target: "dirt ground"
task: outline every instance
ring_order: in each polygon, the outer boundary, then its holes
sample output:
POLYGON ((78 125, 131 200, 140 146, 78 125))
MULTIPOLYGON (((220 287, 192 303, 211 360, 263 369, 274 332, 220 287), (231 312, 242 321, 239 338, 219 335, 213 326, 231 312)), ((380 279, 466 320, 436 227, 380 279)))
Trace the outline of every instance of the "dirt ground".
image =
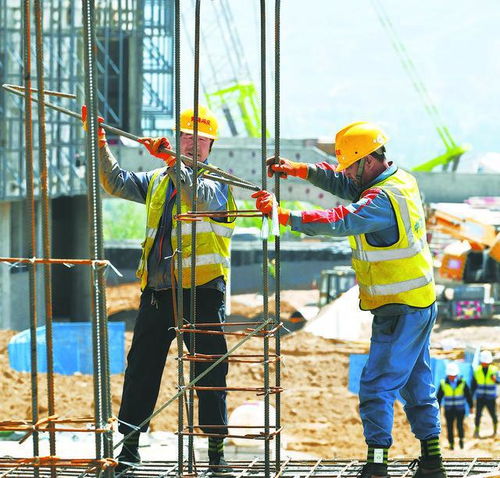
MULTIPOLYGON (((281 397, 282 423, 284 427, 284 443, 288 449, 310 453, 323 458, 364 458, 365 449, 361 423, 358 413, 358 397, 347 390, 349 358, 349 346, 302 332, 281 338, 281 353, 283 357, 281 368, 281 384, 285 390, 281 397)), ((3 419, 27 419, 30 415, 30 374, 15 372, 8 367, 7 344, 14 331, 0 331, 0 378, 1 414, 3 419)), ((89 416, 92 412, 93 390, 91 377, 83 375, 67 376, 56 375, 55 379, 56 401, 56 411, 60 416, 73 417, 89 416)), ((473 326, 461 328, 437 328, 432 342, 477 343, 490 341, 499 336, 500 327, 490 326, 473 326)), ((447 451, 445 433, 441 436, 446 457, 500 457, 500 437, 495 438, 472 439, 472 416, 466 419, 466 450, 447 451)), ((419 445, 411 433, 400 402, 395 402, 394 443, 390 457, 417 457, 419 452, 419 445)), ((235 363, 230 366, 228 386, 260 386, 263 382, 263 369, 261 364, 247 364, 235 363)), ((175 342, 165 369, 158 405, 165 402, 176 392, 177 374, 176 362, 172 358, 176 352, 175 342)), ((150 426, 152 430, 177 431, 177 407, 174 403, 155 418, 150 426)), ((230 392, 228 399, 229 413, 245 401, 260 399, 254 392, 230 392)), ((112 376, 112 400, 114 413, 118 414, 123 378, 122 374, 112 376)), ((239 349, 237 353, 262 354, 263 338, 252 338, 239 349)), ((39 397, 46 397, 46 381, 44 373, 39 375, 39 397)), ((483 416, 482 434, 486 435, 492 432, 491 419, 483 416)), ((299 301, 300 293, 291 293, 289 301, 307 302, 307 297, 302 297, 299 301)), ((233 313, 243 314, 243 308, 234 303, 233 313)), ((237 338, 229 337, 228 342, 229 347, 237 343, 237 338)), ((45 403, 41 400, 40 415, 46 413, 45 403)), ((131 333, 127 332, 127 348, 131 340, 131 333)), ((352 346, 352 351, 359 350, 359 346, 352 346)), ((252 315, 255 309, 245 312, 252 315)), ((274 373, 270 381, 274 384, 274 373)), ((289 303, 284 309, 292 308, 289 303)))

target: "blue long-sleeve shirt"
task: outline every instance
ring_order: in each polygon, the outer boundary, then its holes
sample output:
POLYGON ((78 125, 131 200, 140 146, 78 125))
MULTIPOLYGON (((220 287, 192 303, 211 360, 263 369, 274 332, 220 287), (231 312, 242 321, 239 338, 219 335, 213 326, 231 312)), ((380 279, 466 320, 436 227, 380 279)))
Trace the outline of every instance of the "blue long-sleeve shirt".
MULTIPOLYGON (((166 199, 165 204, 153 245, 148 258, 148 287, 157 290, 172 288, 171 277, 171 257, 173 253, 171 242, 172 220, 172 210, 175 203, 177 190, 175 169, 166 167, 162 175, 168 174, 171 180, 166 192, 166 199)), ((101 181, 104 188, 109 194, 124 199, 145 204, 149 184, 155 171, 141 172, 134 172, 122 169, 107 146, 100 149, 101 181)), ((198 210, 225 210, 228 198, 228 185, 208 179, 197 177, 198 210)), ((194 177, 192 169, 181 163, 181 185, 180 189, 183 202, 190 204, 194 177)), ((201 286, 225 291, 225 284, 223 278, 219 277, 201 286)))
MULTIPOLYGON (((304 233, 308 235, 325 235, 341 237, 364 234, 368 243, 372 245, 381 247, 393 244, 398 240, 398 229, 396 216, 388 195, 381 189, 373 186, 397 172, 397 167, 393 164, 368 184, 360 187, 341 173, 336 173, 333 166, 328 163, 309 164, 308 181, 314 185, 338 197, 352 201, 349 205, 322 210, 292 211, 290 215, 290 222, 292 230, 304 233)), ((388 304, 371 311, 376 315, 396 315, 409 313, 415 308, 402 304, 388 304)))

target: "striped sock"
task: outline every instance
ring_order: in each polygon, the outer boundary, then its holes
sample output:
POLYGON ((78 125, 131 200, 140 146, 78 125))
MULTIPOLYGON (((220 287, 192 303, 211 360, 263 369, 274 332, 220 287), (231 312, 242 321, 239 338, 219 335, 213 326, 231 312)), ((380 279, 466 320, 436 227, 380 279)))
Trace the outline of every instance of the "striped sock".
POLYGON ((441 458, 441 452, 440 448, 439 437, 434 437, 427 440, 421 440, 421 455, 423 459, 437 459, 441 458))
POLYGON ((224 454, 224 439, 222 438, 213 437, 209 437, 208 442, 208 449, 209 457, 214 456, 223 456, 224 454))
POLYGON ((367 455, 367 463, 375 463, 380 464, 387 465, 388 461, 388 448, 377 446, 373 446, 369 445, 367 455))

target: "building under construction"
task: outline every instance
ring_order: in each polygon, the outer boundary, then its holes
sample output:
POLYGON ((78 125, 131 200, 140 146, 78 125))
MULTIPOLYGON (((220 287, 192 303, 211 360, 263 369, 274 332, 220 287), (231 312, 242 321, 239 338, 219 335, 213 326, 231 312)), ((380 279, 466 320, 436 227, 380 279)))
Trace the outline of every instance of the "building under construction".
MULTIPOLYGON (((196 252, 188 268, 183 261, 184 226, 178 227, 177 245, 170 259, 179 272, 177 290, 172 285, 175 322, 176 366, 170 365, 168 393, 163 388, 151 418, 173 415, 175 438, 166 451, 122 471, 115 457, 119 448, 133 433, 118 439, 115 373, 115 341, 123 345, 123 330, 116 336, 110 327, 124 310, 136 314, 137 306, 115 304, 137 300, 140 289, 133 270, 142 253, 128 243, 104 242, 102 201, 109 197, 100 189, 99 116, 103 118, 109 147, 124 169, 142 172, 164 164, 144 155, 141 137, 171 137, 172 157, 180 154, 181 94, 192 86, 181 83, 181 51, 194 61, 194 136, 202 135, 198 103, 207 103, 223 120, 227 137, 219 141, 200 175, 233 187, 235 201, 249 201, 251 193, 272 189, 278 201, 304 201, 327 208, 332 204, 328 196, 299 181, 267 176, 268 155, 309 163, 336 164, 334 145, 312 140, 289 140, 280 138, 280 86, 281 2, 260 2, 260 72, 249 69, 228 0, 205 2, 198 0, 84 0, 80 3, 62 0, 0 0, 0 233, 0 329, 8 330, 10 343, 0 350, 6 365, 23 339, 27 356, 25 367, 5 372, 6 383, 0 382, 2 393, 24 397, 24 417, 15 406, 0 407, 0 476, 125 476, 148 477, 186 476, 313 477, 359 476, 364 464, 361 420, 340 416, 341 402, 357 412, 360 368, 350 356, 369 353, 366 316, 359 316, 360 337, 345 335, 338 319, 337 335, 329 335, 333 314, 325 324, 320 319, 345 309, 325 309, 355 286, 347 241, 324 244, 281 241, 277 218, 269 220, 253 207, 226 208, 222 215, 233 220, 259 220, 260 235, 232 248, 232 294, 252 292, 252 313, 236 315, 224 325, 196 322, 197 289, 192 285, 190 311, 183 316, 182 270, 190 270, 190 284, 196 283, 196 252), (231 473, 219 473, 199 452, 200 444, 217 437, 217 425, 202 425, 196 421, 194 394, 208 391, 230 392, 243 405, 262 400, 257 420, 230 424, 226 438, 234 444, 234 455, 227 454, 231 473), (58 346, 70 335, 89 336, 89 366, 62 373, 58 346), (315 280, 320 288, 314 326, 305 306, 290 313, 283 290, 307 288, 315 280), (225 354, 202 354, 195 346, 210 334, 224 336, 228 344, 225 354), (228 385, 206 387, 203 378, 222 364, 230 364, 228 385), (330 420, 342 423, 345 431, 325 442, 316 435, 330 420), (308 454, 300 447, 288 447, 287 429, 309 442, 308 454), (321 415, 311 431, 297 413, 302 408, 321 415), (297 390, 286 393, 291 373, 306 369, 297 390), (70 398, 76 387, 89 387, 88 401, 70 398), (300 327, 317 336, 318 343, 291 333, 300 327), (322 397, 324 390, 337 387, 350 396, 322 397), (308 351, 322 344, 329 349, 323 356, 309 357, 308 351), (80 107, 87 105, 88 135, 82 128, 80 107), (342 443, 348 456, 335 449, 335 442, 342 443), (66 438, 69 434, 78 445, 68 447, 66 438), (70 412, 62 396, 69 390, 70 412), (339 383, 323 383, 322 374, 339 383), (89 329, 68 327, 87 322, 89 329), (12 332, 25 330, 22 340, 12 332), (312 270, 323 269, 320 280, 312 270), (273 83, 267 79, 272 64, 273 83), (222 47, 211 53, 215 41, 222 47), (85 450, 91 436, 92 451, 85 450)), ((454 171, 467 148, 457 144, 435 116, 435 107, 426 104, 447 152, 414 169, 428 209, 428 223, 443 278, 438 299, 449 320, 474 319, 496 327, 500 309, 500 207, 498 174, 459 174, 454 171), (466 201, 471 209, 441 205, 466 201), (447 249, 454 238, 466 246, 447 249)), ((500 477, 499 438, 487 438, 483 447, 457 450, 443 461, 448 477, 500 477)), ((434 373, 443 372, 446 361, 460 360, 472 371, 482 350, 432 344, 434 373)), ((180 195, 175 198, 179 223, 185 222, 194 240, 203 232, 203 220, 220 218, 221 212, 198 210, 198 196, 193 190, 190 211, 182 209, 180 195)), ((389 476, 412 476, 414 447, 408 446, 389 459, 389 476)), ((379 1, 373 3, 390 36, 395 34, 379 1)), ((394 433, 400 437, 404 413, 398 403, 394 433)), ((181 156, 197 175, 200 162, 181 156)), ((489 341, 488 348, 498 360, 499 346, 489 341)), ((180 160, 175 167, 176 181, 181 182, 180 160)), ((402 63, 408 64, 404 48, 398 48, 402 63)), ((423 85, 420 94, 428 101, 423 85)))

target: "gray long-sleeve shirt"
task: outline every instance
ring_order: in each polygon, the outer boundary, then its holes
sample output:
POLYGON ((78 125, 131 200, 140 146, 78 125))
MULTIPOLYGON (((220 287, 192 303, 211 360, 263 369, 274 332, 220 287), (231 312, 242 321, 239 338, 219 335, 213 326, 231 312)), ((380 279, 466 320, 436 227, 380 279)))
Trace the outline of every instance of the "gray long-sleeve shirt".
MULTIPOLYGON (((152 248, 148 258, 148 287, 157 290, 167 289, 172 287, 170 270, 171 266, 172 247, 171 242, 172 220, 172 208, 174 207, 177 190, 175 169, 166 167, 162 175, 168 174, 171 179, 166 195, 165 205, 152 248)), ((104 189, 113 196, 140 203, 145 204, 149 183, 155 171, 139 172, 133 172, 121 168, 107 145, 100 149, 100 178, 104 189)), ((198 210, 222 210, 226 209, 229 191, 226 184, 204 178, 197 177, 197 204, 198 210)), ((191 193, 194 181, 193 170, 181 163, 181 185, 180 189, 183 203, 191 204, 191 193)), ((222 277, 219 277, 201 286, 225 291, 225 283, 222 277)))

